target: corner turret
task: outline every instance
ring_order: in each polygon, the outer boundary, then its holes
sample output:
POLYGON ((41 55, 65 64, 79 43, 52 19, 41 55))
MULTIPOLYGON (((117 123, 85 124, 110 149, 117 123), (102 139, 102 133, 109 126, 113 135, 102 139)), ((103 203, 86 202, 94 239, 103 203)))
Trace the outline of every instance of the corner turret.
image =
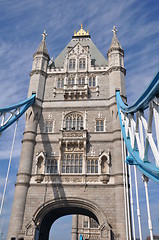
POLYGON ((126 71, 124 67, 124 51, 117 37, 117 30, 115 26, 114 25, 112 32, 113 32, 113 36, 111 44, 109 49, 107 53, 109 68, 109 74, 110 92, 110 97, 115 96, 115 89, 120 89, 121 93, 121 94, 125 96, 125 79, 126 71))
POLYGON ((48 63, 50 59, 47 48, 45 40, 47 35, 45 29, 41 37, 43 37, 41 42, 35 53, 34 52, 33 59, 32 70, 30 74, 30 84, 29 88, 28 97, 30 97, 34 91, 36 94, 37 99, 42 100, 43 100, 43 95, 47 73, 47 69, 48 63))

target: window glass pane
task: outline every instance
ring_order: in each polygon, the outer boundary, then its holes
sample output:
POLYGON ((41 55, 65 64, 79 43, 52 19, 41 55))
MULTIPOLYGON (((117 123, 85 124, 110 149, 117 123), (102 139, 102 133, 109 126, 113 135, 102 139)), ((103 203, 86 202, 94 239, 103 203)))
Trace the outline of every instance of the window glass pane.
POLYGON ((75 130, 76 126, 76 118, 74 116, 73 121, 73 127, 75 130))
POLYGON ((62 79, 61 83, 61 87, 65 86, 64 85, 64 79, 62 79))
POLYGON ((79 84, 81 84, 81 78, 79 78, 79 84))
POLYGON ((95 173, 98 173, 98 160, 95 160, 95 173))
POLYGON ((60 79, 58 79, 57 86, 59 89, 60 87, 60 79))
POLYGON ((88 228, 88 221, 84 221, 83 226, 84 228, 88 228))
POLYGON ((69 69, 72 69, 72 60, 70 60, 69 63, 69 69))
POLYGON ((48 122, 48 132, 52 132, 52 127, 53 123, 52 122, 48 122))
POLYGON ((71 131, 72 127, 72 116, 70 116, 69 123, 69 128, 71 131))
POLYGON ((68 85, 71 85, 71 80, 72 79, 68 78, 68 85))
POLYGON ((82 78, 82 83, 84 86, 85 82, 85 78, 82 78))
POLYGON ((104 123, 105 122, 101 121, 101 131, 104 131, 104 123))
POLYGON ((85 60, 83 60, 83 69, 85 69, 85 60))
POLYGON ((93 77, 93 86, 97 85, 96 84, 95 77, 93 77))
POLYGON ((89 79, 89 85, 91 88, 91 76, 89 79))
POLYGON ((80 60, 79 63, 79 67, 81 70, 82 66, 82 60, 80 60))
POLYGON ((77 118, 77 130, 81 129, 80 128, 80 121, 78 116, 77 118))
POLYGON ((94 164, 92 164, 91 167, 91 173, 94 173, 94 164))
MULTIPOLYGON (((62 163, 62 173, 82 173, 82 167, 83 159, 83 155, 81 154, 77 154, 71 153, 73 154, 64 154, 65 157, 63 158, 62 163), (67 158, 67 160, 66 161, 63 159, 67 158)), ((53 172, 55 168, 53 165, 53 172)))
POLYGON ((99 121, 97 119, 96 124, 96 131, 99 131, 99 121))
POLYGON ((81 128, 83 128, 83 117, 81 117, 81 128))
POLYGON ((73 69, 75 69, 75 60, 73 60, 73 69))

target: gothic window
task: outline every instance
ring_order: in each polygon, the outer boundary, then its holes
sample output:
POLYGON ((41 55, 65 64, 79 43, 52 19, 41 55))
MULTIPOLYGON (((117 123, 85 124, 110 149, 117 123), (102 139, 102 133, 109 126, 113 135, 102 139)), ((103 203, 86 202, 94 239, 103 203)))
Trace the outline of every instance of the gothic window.
POLYGON ((68 80, 68 85, 74 85, 75 84, 75 80, 74 77, 69 77, 68 80))
POLYGON ((79 77, 78 82, 79 85, 84 85, 85 83, 85 77, 79 77))
POLYGON ((93 173, 91 174, 95 173, 98 173, 98 160, 92 159, 90 160, 88 160, 87 163, 87 173, 93 173))
POLYGON ((75 59, 70 59, 69 62, 69 70, 74 70, 75 68, 75 61, 76 63, 75 59))
POLYGON ((64 79, 58 79, 57 82, 57 88, 63 88, 64 84, 64 79))
POLYGON ((86 67, 86 62, 84 58, 83 58, 79 60, 79 69, 85 69, 86 67))
POLYGON ((95 76, 90 76, 89 79, 89 87, 95 87, 96 85, 96 80, 95 76))
POLYGON ((46 173, 52 174, 56 174, 57 172, 57 160, 53 159, 47 159, 46 164, 46 173))
POLYGON ((81 114, 77 113, 71 113, 67 115, 65 119, 65 126, 66 130, 82 130, 83 128, 83 116, 81 114))
POLYGON ((100 119, 97 119, 96 122, 96 132, 103 132, 104 130, 104 120, 100 119))
POLYGON ((82 173, 82 166, 83 158, 83 154, 75 153, 65 153, 64 155, 63 153, 62 164, 62 173, 82 173))
POLYGON ((53 132, 53 121, 44 121, 43 126, 43 132, 45 133, 49 133, 53 132))
POLYGON ((98 228, 98 224, 94 219, 90 218, 90 228, 98 228))
POLYGON ((83 228, 88 228, 88 221, 85 220, 83 223, 83 228))

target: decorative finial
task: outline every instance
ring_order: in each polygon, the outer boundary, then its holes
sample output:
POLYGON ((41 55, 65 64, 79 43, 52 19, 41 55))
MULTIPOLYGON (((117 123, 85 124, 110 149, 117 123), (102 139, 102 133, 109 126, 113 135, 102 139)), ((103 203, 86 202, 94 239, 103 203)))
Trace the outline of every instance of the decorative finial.
POLYGON ((76 29, 74 32, 74 36, 83 36, 81 37, 85 36, 89 36, 90 38, 89 33, 88 29, 87 32, 83 29, 83 25, 81 22, 81 29, 80 30, 76 32, 76 29))
POLYGON ((116 34, 118 30, 117 30, 116 26, 113 26, 113 30, 112 31, 114 35, 115 38, 116 36, 116 34))
POLYGON ((45 41, 47 34, 46 35, 46 31, 45 29, 42 35, 43 39, 43 41, 45 41))

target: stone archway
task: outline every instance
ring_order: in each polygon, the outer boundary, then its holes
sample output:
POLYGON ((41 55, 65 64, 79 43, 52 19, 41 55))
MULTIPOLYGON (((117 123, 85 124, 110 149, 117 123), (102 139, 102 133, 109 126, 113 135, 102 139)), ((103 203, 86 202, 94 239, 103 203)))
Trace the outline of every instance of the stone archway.
MULTIPOLYGON (((40 206, 34 215, 34 216, 30 223, 26 226, 26 235, 28 235, 27 233, 29 233, 31 227, 34 234, 34 240, 48 240, 49 238, 49 232, 52 225, 58 218, 68 215, 73 214, 78 214, 87 216, 92 218, 96 221, 97 221, 100 226, 100 239, 110 240, 111 238, 111 227, 108 223, 106 217, 102 211, 100 210, 99 206, 94 205, 94 203, 84 199, 66 198, 68 199, 59 199, 57 202, 56 200, 45 203, 45 206, 40 206)), ((30 240, 29 236, 26 237, 26 239, 30 240)))

